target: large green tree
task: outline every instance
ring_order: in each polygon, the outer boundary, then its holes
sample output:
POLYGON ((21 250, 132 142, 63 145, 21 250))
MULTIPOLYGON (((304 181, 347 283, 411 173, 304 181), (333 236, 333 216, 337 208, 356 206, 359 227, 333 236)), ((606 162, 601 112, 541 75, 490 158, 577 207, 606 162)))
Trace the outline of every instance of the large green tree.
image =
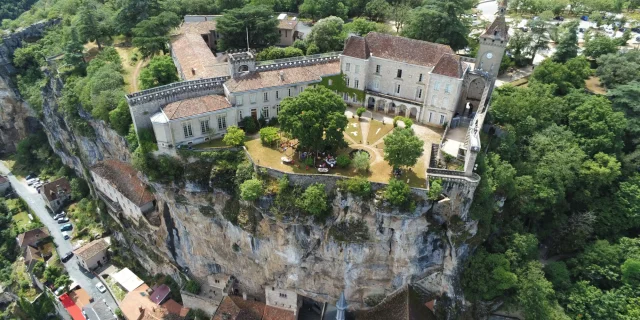
POLYGON ((306 89, 296 97, 288 97, 282 100, 281 104, 281 109, 278 117, 282 130, 290 134, 299 141, 301 147, 314 151, 327 149, 336 150, 346 146, 343 133, 348 121, 344 114, 346 106, 342 98, 330 90, 320 85, 319 87, 306 89))
POLYGON ((342 18, 346 18, 348 13, 349 9, 342 0, 306 0, 299 6, 300 13, 304 16, 310 17, 314 22, 322 18, 332 16, 336 16, 342 18))
POLYGON ((430 4, 419 8, 413 9, 402 31, 402 35, 410 38, 449 45, 452 49, 457 50, 464 48, 468 43, 467 36, 469 33, 469 29, 459 18, 460 9, 455 0, 447 0, 440 4, 430 4))
POLYGON ((139 50, 143 57, 147 58, 159 53, 165 53, 168 51, 167 44, 169 41, 169 32, 180 24, 180 19, 175 13, 169 12, 163 12, 158 15, 142 21, 135 26, 132 30, 133 34, 133 43, 139 50))
POLYGON ((588 100, 569 114, 569 127, 576 135, 584 151, 589 155, 593 155, 599 152, 612 153, 618 152, 622 150, 623 144, 622 137, 627 124, 623 113, 613 111, 610 101, 605 98, 595 96, 588 100))
POLYGON ((308 43, 316 46, 320 52, 327 52, 331 51, 342 50, 346 36, 346 33, 344 29, 344 21, 340 18, 335 16, 331 16, 320 20, 313 26, 312 30, 306 39, 308 43))
POLYGON ((147 89, 179 81, 179 78, 171 56, 166 55, 162 56, 156 56, 152 58, 148 66, 147 66, 141 71, 139 79, 141 89, 147 89))
POLYGON ((517 276, 512 270, 509 260, 502 254, 492 254, 481 248, 476 252, 465 266, 462 278, 462 282, 466 295, 471 299, 476 300, 480 299, 485 300, 492 300, 503 295, 508 290, 516 286, 517 280, 517 276))
POLYGON ((577 33, 579 24, 576 20, 575 22, 571 22, 566 25, 563 33, 556 47, 556 51, 553 57, 553 61, 564 62, 570 59, 576 57, 578 52, 578 37, 577 33))
POLYGON ((123 34, 130 35, 133 28, 137 26, 137 24, 152 17, 157 15, 162 10, 158 0, 117 0, 117 8, 120 8, 116 17, 118 32, 123 34))
POLYGON ((623 53, 608 54, 601 56, 597 59, 598 65, 596 74, 607 88, 613 88, 618 85, 626 84, 635 81, 640 81, 640 50, 630 50, 623 53))
POLYGON ((75 29, 76 29, 80 40, 86 42, 95 41, 99 49, 102 50, 102 41, 107 37, 115 34, 112 14, 108 11, 107 7, 94 1, 89 0, 82 3, 74 20, 75 29))
POLYGON ((278 42, 279 36, 277 28, 278 22, 272 9, 266 6, 248 5, 244 7, 228 10, 217 21, 217 32, 223 37, 218 41, 218 45, 221 50, 243 48, 247 48, 247 34, 248 38, 249 46, 253 48, 263 48, 273 45, 278 42))
POLYGON ((384 158, 393 168, 406 167, 411 167, 415 165, 422 154, 424 149, 423 147, 424 143, 421 139, 416 136, 412 129, 408 128, 397 128, 391 133, 384 137, 384 158))
POLYGON ((582 53, 586 56, 596 59, 603 55, 608 54, 616 53, 618 50, 618 45, 615 39, 613 39, 606 35, 596 34, 591 37, 585 37, 584 52, 582 53))

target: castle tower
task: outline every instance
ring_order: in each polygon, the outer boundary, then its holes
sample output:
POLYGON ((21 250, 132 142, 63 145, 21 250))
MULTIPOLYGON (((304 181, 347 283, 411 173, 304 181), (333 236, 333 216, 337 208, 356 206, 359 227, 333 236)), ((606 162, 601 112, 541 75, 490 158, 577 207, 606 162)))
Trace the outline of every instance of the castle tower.
POLYGON ((232 53, 228 54, 228 58, 229 74, 234 78, 243 74, 254 72, 256 67, 256 61, 255 54, 251 51, 241 51, 243 52, 232 53))
POLYGON ((505 17, 507 6, 507 0, 502 0, 499 4, 499 8, 498 15, 494 21, 480 37, 479 40, 479 47, 476 59, 475 69, 487 72, 493 80, 497 77, 502 59, 509 41, 508 28, 505 17))
POLYGON ((341 294, 339 299, 336 305, 337 309, 336 320, 345 320, 345 316, 347 307, 348 306, 346 300, 345 296, 343 291, 341 294))

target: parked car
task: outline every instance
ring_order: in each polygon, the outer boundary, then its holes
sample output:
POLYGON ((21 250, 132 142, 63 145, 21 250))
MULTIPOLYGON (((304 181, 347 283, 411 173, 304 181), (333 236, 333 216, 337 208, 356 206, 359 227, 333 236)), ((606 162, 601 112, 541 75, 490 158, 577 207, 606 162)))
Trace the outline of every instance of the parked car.
POLYGON ((29 174, 24 178, 27 180, 33 179, 34 178, 38 176, 34 173, 31 173, 29 174))
POLYGON ((640 27, 633 27, 635 28, 631 28, 631 31, 636 33, 640 33, 640 27))
POLYGON ((618 29, 620 32, 624 32, 628 29, 624 27, 621 27, 618 29))
POLYGON ((59 296, 65 292, 63 292, 64 290, 64 286, 61 286, 55 290, 54 293, 57 296, 59 296))
POLYGON ((68 231, 73 229, 73 228, 72 224, 68 223, 64 225, 59 229, 62 231, 68 231))
POLYGON ((589 17, 585 15, 584 15, 579 18, 583 21, 589 21, 589 17))
POLYGON ((102 293, 106 292, 106 290, 105 286, 101 283, 98 283, 95 285, 98 290, 102 293))
POLYGON ((31 186, 37 183, 36 179, 35 178, 32 178, 27 180, 26 181, 29 186, 31 186))
POLYGON ((557 16, 553 18, 556 20, 559 21, 564 21, 564 17, 562 16, 557 16))
POLYGON ((70 237, 69 233, 65 231, 66 232, 62 232, 63 238, 66 240, 70 239, 70 237))
POLYGON ((62 262, 66 262, 72 258, 74 254, 72 253, 74 252, 69 252, 65 254, 61 259, 62 262))
POLYGON ((526 27, 520 27, 520 30, 524 32, 528 32, 529 29, 526 27))
POLYGON ((52 218, 55 220, 57 220, 65 216, 64 214, 60 213, 58 214, 57 214, 52 218))
POLYGON ((577 30, 581 33, 584 33, 585 31, 585 29, 584 28, 580 28, 577 30))
POLYGON ((63 224, 69 222, 69 218, 65 217, 63 217, 58 220, 58 224, 63 224))

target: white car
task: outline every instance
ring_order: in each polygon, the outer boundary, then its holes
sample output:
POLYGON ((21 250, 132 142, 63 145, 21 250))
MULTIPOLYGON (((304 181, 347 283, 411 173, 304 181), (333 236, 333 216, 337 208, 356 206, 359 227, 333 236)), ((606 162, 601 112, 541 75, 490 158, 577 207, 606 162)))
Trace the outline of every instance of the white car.
POLYGON ((98 283, 95 285, 98 290, 102 293, 106 292, 106 290, 105 286, 101 283, 98 283))

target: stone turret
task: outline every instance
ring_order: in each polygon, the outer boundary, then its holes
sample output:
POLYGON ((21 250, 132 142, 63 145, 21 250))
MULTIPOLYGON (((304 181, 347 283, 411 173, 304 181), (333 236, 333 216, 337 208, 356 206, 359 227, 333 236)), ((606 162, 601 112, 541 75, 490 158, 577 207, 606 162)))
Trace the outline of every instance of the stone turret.
POLYGON ((344 291, 343 291, 340 296, 338 301, 336 305, 337 311, 336 316, 336 320, 345 320, 345 316, 347 307, 348 306, 346 300, 345 296, 344 291))
POLYGON ((233 78, 235 78, 244 74, 255 72, 256 68, 256 62, 255 53, 250 51, 241 51, 243 52, 229 53, 228 57, 229 73, 233 78))

